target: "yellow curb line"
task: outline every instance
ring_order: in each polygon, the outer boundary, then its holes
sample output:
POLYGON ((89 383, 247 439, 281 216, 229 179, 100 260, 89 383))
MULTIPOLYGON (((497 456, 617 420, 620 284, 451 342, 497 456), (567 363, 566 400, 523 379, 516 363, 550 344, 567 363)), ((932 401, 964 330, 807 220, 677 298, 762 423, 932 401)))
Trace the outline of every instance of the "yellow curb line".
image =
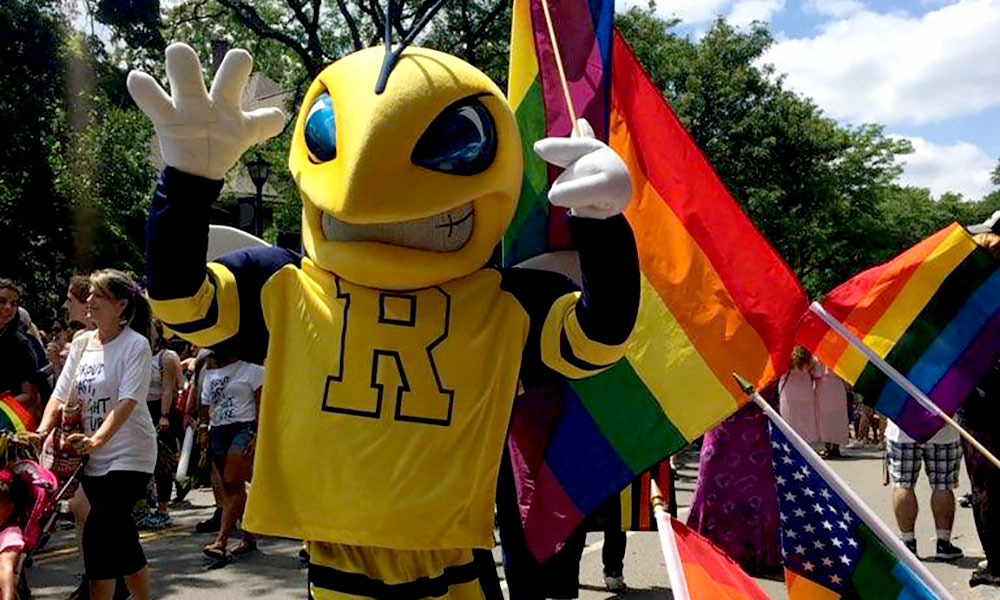
MULTIPOLYGON (((50 550, 45 550, 33 557, 34 564, 42 565, 53 562, 72 556, 79 554, 79 550, 75 543, 73 545, 54 548, 50 550)), ((177 537, 185 533, 189 533, 194 530, 192 526, 173 526, 161 530, 141 532, 139 536, 140 542, 155 541, 162 538, 166 538, 177 537)))

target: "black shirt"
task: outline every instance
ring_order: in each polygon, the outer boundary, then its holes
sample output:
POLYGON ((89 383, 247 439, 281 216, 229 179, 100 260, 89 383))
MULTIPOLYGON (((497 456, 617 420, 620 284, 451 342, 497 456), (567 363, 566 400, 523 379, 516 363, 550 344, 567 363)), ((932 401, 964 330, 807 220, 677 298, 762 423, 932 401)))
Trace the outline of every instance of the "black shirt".
POLYGON ((8 325, 0 330, 0 393, 9 393, 17 397, 21 392, 21 386, 24 381, 33 382, 39 367, 36 358, 34 349, 28 337, 19 331, 19 320, 15 317, 8 325))

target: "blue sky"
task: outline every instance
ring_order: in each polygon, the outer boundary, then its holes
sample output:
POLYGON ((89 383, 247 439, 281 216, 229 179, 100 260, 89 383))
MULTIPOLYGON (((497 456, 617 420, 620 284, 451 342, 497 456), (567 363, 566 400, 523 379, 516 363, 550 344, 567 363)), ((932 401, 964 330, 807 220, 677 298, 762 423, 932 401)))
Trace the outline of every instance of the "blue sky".
MULTIPOLYGON (((698 37, 718 14, 739 25, 758 19, 768 22, 777 42, 764 59, 788 75, 788 86, 813 99, 827 114, 846 124, 882 123, 889 134, 910 139, 916 151, 907 158, 903 182, 929 188, 937 194, 950 190, 963 192, 968 198, 978 198, 995 188, 988 177, 1000 158, 1000 0, 657 0, 660 15, 674 14, 684 20, 683 31, 698 37)), ((628 5, 645 0, 627 0, 628 5)))

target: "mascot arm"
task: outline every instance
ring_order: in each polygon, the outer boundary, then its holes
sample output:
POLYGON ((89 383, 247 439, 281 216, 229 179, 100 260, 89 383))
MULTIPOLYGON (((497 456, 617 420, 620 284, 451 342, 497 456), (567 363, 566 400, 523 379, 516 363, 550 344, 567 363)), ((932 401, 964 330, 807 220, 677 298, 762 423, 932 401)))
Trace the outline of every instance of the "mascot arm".
POLYGON ((572 242, 579 253, 583 280, 582 289, 578 289, 568 278, 554 273, 518 268, 505 271, 503 288, 516 297, 529 315, 530 325, 521 368, 521 382, 527 388, 550 384, 567 378, 578 379, 594 375, 611 366, 624 355, 627 340, 633 328, 638 310, 640 285, 638 261, 634 236, 625 216, 618 215, 605 219, 571 217, 569 223, 572 242))
POLYGON ((206 265, 208 238, 209 205, 218 195, 223 182, 192 175, 167 166, 155 190, 147 227, 147 283, 151 309, 164 325, 185 339, 201 347, 214 347, 251 362, 262 363, 266 352, 268 337, 261 309, 260 294, 263 285, 274 273, 287 264, 299 265, 300 257, 284 248, 256 247, 231 252, 206 265))

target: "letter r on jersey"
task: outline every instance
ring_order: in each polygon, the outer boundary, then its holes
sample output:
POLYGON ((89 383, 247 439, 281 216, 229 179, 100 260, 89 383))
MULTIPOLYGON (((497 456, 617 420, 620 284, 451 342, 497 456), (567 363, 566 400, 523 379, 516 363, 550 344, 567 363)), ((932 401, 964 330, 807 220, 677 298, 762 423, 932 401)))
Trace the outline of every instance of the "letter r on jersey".
POLYGON ((393 420, 447 426, 451 422, 455 392, 445 388, 435 363, 433 354, 435 347, 448 337, 451 297, 438 287, 406 293, 384 292, 361 295, 340 292, 338 285, 338 297, 343 307, 343 325, 339 358, 340 372, 327 377, 323 403, 323 411, 376 419, 380 419, 385 398, 394 399, 393 420))

